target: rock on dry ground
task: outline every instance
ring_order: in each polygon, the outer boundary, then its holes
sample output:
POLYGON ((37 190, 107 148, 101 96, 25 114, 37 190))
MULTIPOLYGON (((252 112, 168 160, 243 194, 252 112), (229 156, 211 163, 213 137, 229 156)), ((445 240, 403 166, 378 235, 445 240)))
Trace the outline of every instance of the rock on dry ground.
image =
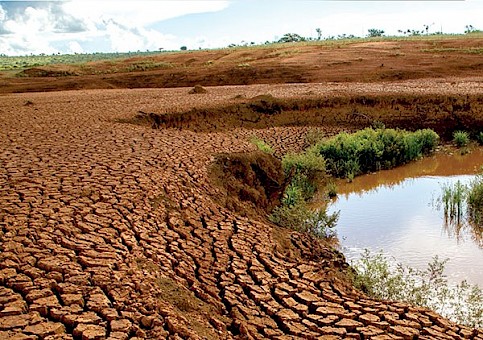
MULTIPOLYGON (((373 301, 324 274, 332 260, 313 261, 278 251, 271 226, 261 220, 238 216, 222 207, 213 198, 220 191, 208 180, 207 169, 215 154, 255 150, 248 141, 253 132, 240 129, 226 133, 197 133, 176 129, 153 130, 146 126, 121 123, 139 111, 168 112, 227 101, 240 93, 248 97, 269 92, 276 96, 295 96, 307 93, 352 93, 381 91, 482 93, 481 81, 461 81, 451 84, 440 81, 414 81, 400 84, 290 85, 210 88, 207 94, 187 95, 188 89, 112 90, 2 95, 0 103, 0 339, 101 339, 260 338, 289 339, 293 338, 420 339, 483 338, 483 332, 452 323, 430 311, 400 303, 373 301)), ((283 145, 297 144, 304 129, 285 127, 256 131, 283 145)))

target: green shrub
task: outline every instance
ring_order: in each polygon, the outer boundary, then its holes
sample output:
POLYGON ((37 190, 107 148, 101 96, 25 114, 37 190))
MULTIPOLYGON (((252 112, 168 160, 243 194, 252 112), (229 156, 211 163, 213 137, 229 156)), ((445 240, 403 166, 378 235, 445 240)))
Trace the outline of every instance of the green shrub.
POLYGON ((326 188, 327 195, 329 198, 333 198, 337 196, 337 186, 334 181, 329 181, 329 183, 327 183, 326 188))
POLYGON ((465 131, 454 131, 453 136, 453 140, 457 147, 463 147, 469 144, 469 136, 467 132, 465 131))
POLYGON ((325 172, 325 160, 313 150, 310 149, 305 152, 297 154, 293 153, 290 153, 284 156, 282 160, 282 166, 286 175, 290 177, 290 183, 287 188, 284 196, 283 203, 290 205, 296 203, 295 198, 305 201, 311 198, 314 194, 316 190, 316 184, 318 180, 325 172))
POLYGON ((298 154, 294 153, 290 153, 284 156, 282 160, 282 164, 284 171, 288 174, 292 173, 292 172, 305 174, 309 176, 315 176, 318 174, 325 172, 325 162, 324 158, 317 153, 315 149, 310 148, 306 151, 298 154))
POLYGON ((334 175, 340 177, 352 178, 362 173, 377 171, 383 169, 387 169, 408 162, 432 151, 433 151, 439 140, 439 136, 433 131, 429 129, 419 130, 415 132, 408 132, 403 130, 367 128, 352 134, 342 133, 326 141, 318 143, 314 148, 325 159, 327 170, 334 175))
POLYGON ((314 212, 307 208, 305 202, 300 202, 292 206, 282 205, 276 208, 269 217, 271 221, 280 226, 301 232, 310 234, 315 237, 322 238, 333 237, 335 234, 334 228, 339 218, 339 211, 329 215, 324 208, 314 212))
POLYGON ((256 146, 260 151, 270 154, 273 154, 274 152, 273 148, 267 143, 261 139, 255 136, 250 139, 250 142, 256 146))
POLYGON ((476 134, 475 138, 477 142, 481 145, 483 145, 483 132, 480 132, 476 134))
POLYGON ((336 234, 334 229, 336 225, 340 215, 340 211, 335 212, 332 214, 328 214, 326 208, 320 209, 314 212, 311 212, 309 217, 305 223, 306 232, 316 237, 320 238, 324 238, 335 237, 336 234))
POLYGON ((329 237, 335 234, 333 229, 338 219, 339 213, 329 214, 323 209, 313 212, 307 207, 306 203, 314 194, 316 190, 316 185, 320 177, 325 174, 325 160, 314 148, 310 148, 301 154, 291 153, 284 156, 282 160, 282 166, 286 174, 290 179, 290 183, 286 188, 282 200, 282 205, 274 209, 269 219, 279 226, 310 234, 315 237, 329 237))
POLYGON ((324 139, 324 133, 320 131, 320 130, 316 128, 312 128, 307 132, 305 137, 305 141, 307 145, 312 146, 320 142, 324 139))
POLYGON ((447 260, 440 260, 436 255, 425 270, 417 270, 399 263, 395 265, 389 263, 388 259, 381 253, 374 255, 366 250, 358 261, 351 265, 355 270, 353 277, 353 284, 370 296, 378 299, 404 301, 416 305, 432 309, 453 321, 473 327, 483 327, 483 291, 476 285, 470 286, 465 280, 453 287, 447 280, 444 271, 447 260))
POLYGON ((310 211, 304 203, 300 203, 292 205, 287 205, 283 204, 275 208, 269 216, 270 221, 282 227, 283 227, 298 231, 304 231, 305 222, 309 219, 310 215, 310 211))

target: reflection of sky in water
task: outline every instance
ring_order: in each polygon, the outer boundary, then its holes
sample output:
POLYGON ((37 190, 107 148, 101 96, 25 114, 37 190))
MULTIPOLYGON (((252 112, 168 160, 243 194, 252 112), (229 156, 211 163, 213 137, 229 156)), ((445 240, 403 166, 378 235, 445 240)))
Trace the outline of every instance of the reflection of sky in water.
POLYGON ((338 236, 344 252, 349 260, 357 258, 361 251, 365 248, 375 251, 383 250, 387 255, 395 257, 397 261, 419 268, 424 268, 434 255, 439 255, 440 259, 449 258, 446 268, 446 274, 457 282, 465 278, 471 283, 476 283, 483 287, 483 251, 473 242, 469 233, 463 232, 459 241, 449 235, 443 228, 444 221, 443 212, 435 208, 431 203, 441 194, 441 184, 454 183, 458 180, 464 183, 469 183, 473 176, 466 175, 447 177, 423 177, 407 179, 395 186, 381 186, 376 189, 366 191, 362 193, 352 193, 341 195, 337 201, 329 207, 329 212, 341 210, 337 230, 338 236))

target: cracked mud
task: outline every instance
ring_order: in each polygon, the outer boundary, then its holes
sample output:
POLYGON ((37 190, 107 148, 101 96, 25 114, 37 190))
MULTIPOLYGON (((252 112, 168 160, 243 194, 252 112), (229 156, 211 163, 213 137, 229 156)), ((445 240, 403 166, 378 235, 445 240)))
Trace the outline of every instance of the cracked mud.
MULTIPOLYGON (((329 339, 347 338, 362 339, 483 339, 483 332, 452 323, 431 311, 396 302, 375 301, 350 287, 344 279, 344 260, 330 246, 317 243, 299 234, 275 228, 260 214, 240 214, 221 203, 227 192, 210 179, 209 169, 217 155, 256 151, 248 139, 255 133, 274 145, 277 154, 300 148, 308 126, 266 126, 255 130, 239 127, 222 131, 196 132, 182 127, 153 129, 149 126, 121 123, 132 118, 139 109, 148 112, 183 112, 195 108, 232 102, 236 95, 251 97, 270 92, 276 97, 299 97, 305 94, 377 93, 380 89, 378 84, 326 85, 313 84, 208 88, 207 94, 188 95, 187 88, 146 90, 103 90, 1 95, 0 107, 0 339, 155 339, 216 338, 329 339)), ((419 81, 386 85, 384 91, 435 94, 482 95, 482 83, 462 80, 455 87, 443 82, 419 81)), ((322 127, 328 135, 338 132, 337 126, 322 127)), ((481 122, 481 107, 476 106, 475 120, 481 122)))

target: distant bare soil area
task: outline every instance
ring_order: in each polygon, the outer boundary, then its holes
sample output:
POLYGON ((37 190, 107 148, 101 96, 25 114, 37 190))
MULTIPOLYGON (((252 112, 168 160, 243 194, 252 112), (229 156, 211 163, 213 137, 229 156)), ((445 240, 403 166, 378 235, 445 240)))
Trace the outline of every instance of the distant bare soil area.
POLYGON ((338 82, 376 82, 428 78, 436 78, 465 77, 477 75, 482 70, 483 40, 482 34, 477 36, 457 37, 408 39, 373 41, 331 41, 260 46, 253 47, 172 53, 166 52, 151 56, 117 60, 99 61, 77 65, 60 65, 40 66, 14 72, 3 72, 4 77, 0 77, 0 92, 22 92, 82 89, 143 88, 172 87, 190 87, 198 84, 206 86, 295 83, 338 82))
POLYGON ((0 339, 349 339, 483 339, 483 331, 452 323, 432 311, 399 302, 373 300, 351 286, 348 263, 332 243, 275 226, 265 217, 279 200, 285 179, 280 167, 280 155, 304 148, 308 131, 315 127, 327 136, 381 122, 389 126, 411 129, 431 127, 444 136, 455 129, 483 130, 483 77, 481 55, 482 39, 463 39, 375 42, 320 46, 308 45, 178 53, 153 57, 161 69, 115 73, 107 63, 98 62, 85 68, 59 65, 24 71, 22 78, 6 74, 0 78, 0 323, 0 339), (261 153, 249 140, 255 135, 274 147, 274 156, 261 153), (47 73, 55 69, 72 75, 47 73), (192 89, 198 83, 205 91, 192 89))

